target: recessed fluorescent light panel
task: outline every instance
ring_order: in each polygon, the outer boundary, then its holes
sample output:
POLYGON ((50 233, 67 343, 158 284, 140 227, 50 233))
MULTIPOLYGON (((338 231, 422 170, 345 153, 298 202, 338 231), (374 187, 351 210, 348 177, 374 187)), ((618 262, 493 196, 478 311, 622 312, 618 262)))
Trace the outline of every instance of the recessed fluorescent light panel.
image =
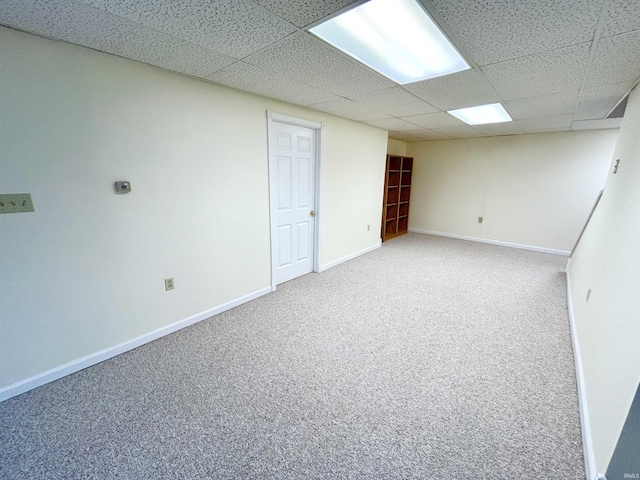
POLYGON ((424 9, 416 0, 371 0, 365 3, 314 27, 308 31, 399 84, 405 84, 462 71, 471 68, 424 9))
POLYGON ((496 123, 500 123, 512 121, 512 119, 508 113, 500 103, 496 103, 479 106, 452 110, 447 112, 464 122, 470 125, 474 125, 496 123))

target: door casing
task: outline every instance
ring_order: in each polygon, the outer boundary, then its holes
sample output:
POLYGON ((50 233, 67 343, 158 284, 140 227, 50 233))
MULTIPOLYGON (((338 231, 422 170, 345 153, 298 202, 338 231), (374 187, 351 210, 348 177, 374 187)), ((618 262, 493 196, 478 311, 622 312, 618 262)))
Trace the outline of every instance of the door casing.
POLYGON ((313 272, 319 272, 320 264, 319 254, 320 250, 320 231, 322 212, 320 205, 321 168, 323 133, 323 123, 316 122, 270 111, 267 111, 268 129, 267 135, 268 143, 269 182, 270 220, 271 268, 271 287, 272 291, 276 291, 276 271, 275 262, 276 254, 275 250, 276 246, 276 232, 275 215, 277 188, 276 179, 271 167, 272 159, 272 151, 270 140, 274 122, 281 123, 308 128, 313 130, 315 135, 315 208, 316 214, 313 219, 314 223, 313 254, 313 272))

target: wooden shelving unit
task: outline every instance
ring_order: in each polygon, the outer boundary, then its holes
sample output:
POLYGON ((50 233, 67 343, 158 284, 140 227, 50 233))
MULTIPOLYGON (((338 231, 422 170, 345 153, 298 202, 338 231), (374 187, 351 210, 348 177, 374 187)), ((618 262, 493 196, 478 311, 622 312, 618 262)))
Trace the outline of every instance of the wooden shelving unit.
POLYGON ((410 196, 411 181, 413 162, 413 158, 393 155, 387 155, 382 218, 381 239, 385 241, 408 232, 408 223, 410 196))

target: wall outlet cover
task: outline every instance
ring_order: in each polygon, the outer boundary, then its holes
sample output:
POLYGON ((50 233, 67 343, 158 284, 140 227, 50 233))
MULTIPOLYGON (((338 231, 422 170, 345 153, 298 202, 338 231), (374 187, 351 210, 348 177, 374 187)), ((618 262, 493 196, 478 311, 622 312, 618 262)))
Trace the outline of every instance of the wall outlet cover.
POLYGON ((21 193, 17 194, 0 194, 0 214, 30 212, 34 212, 34 208, 30 193, 26 193, 21 193))
POLYGON ((173 278, 168 278, 164 280, 165 284, 165 289, 166 291, 173 290, 175 287, 173 278))

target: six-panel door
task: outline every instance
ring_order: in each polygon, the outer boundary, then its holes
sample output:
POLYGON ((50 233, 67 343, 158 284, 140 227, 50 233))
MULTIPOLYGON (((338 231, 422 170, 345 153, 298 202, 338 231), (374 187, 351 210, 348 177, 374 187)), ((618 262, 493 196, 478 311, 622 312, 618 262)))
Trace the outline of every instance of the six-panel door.
POLYGON ((274 244, 272 248, 276 285, 313 271, 314 234, 315 172, 315 133, 312 129, 274 122, 272 125, 270 143, 270 160, 271 176, 275 189, 272 199, 275 203, 272 209, 275 222, 272 238, 274 244))

